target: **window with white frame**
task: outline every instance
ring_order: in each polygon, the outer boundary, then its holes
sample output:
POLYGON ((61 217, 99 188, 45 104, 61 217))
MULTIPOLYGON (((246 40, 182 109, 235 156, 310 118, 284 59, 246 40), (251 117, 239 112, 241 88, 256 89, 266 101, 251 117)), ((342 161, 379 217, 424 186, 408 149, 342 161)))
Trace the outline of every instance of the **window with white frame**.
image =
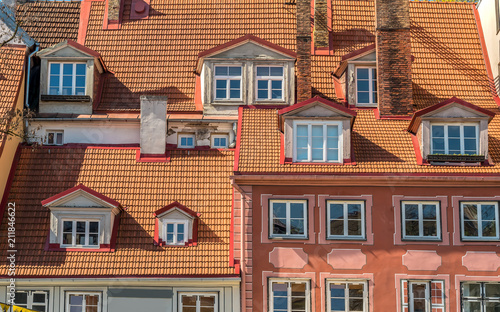
POLYGON ((164 237, 161 239, 168 245, 184 245, 188 240, 188 221, 180 221, 168 220, 163 223, 164 227, 163 234, 164 232, 164 237))
POLYGON ((95 220, 62 220, 62 226, 61 247, 98 247, 99 245, 100 230, 99 221, 95 220))
POLYGON ((333 121, 294 121, 293 126, 294 140, 293 159, 297 162, 342 162, 342 126, 341 122, 333 121))
POLYGON ((328 239, 365 239, 365 209, 363 201, 353 201, 329 200, 327 203, 327 221, 328 239))
POLYGON ((488 282, 468 282, 466 283, 462 283, 461 288, 461 293, 463 312, 489 312, 500 311, 500 283, 488 282))
POLYGON ((16 290, 15 295, 15 305, 24 308, 40 312, 48 312, 48 295, 49 295, 48 291, 36 290, 38 291, 22 290, 16 290))
POLYGON ((47 130, 46 143, 48 145, 63 145, 64 142, 63 137, 63 133, 65 133, 61 130, 47 130))
POLYGON ((178 148, 194 148, 195 146, 195 135, 193 134, 179 134, 178 137, 178 148))
POLYGON ((343 281, 327 280, 327 312, 341 311, 346 312, 368 312, 368 296, 367 281, 343 281))
POLYGON ((499 240, 499 215, 498 202, 460 202, 461 228, 462 240, 499 240))
POLYGON ((282 279, 270 279, 269 291, 268 310, 270 312, 310 312, 310 280, 282 279))
POLYGON ((270 218, 269 216, 270 229, 269 236, 272 238, 307 238, 307 200, 270 200, 270 218))
POLYGON ((403 311, 416 312, 445 312, 444 282, 445 281, 412 280, 410 281, 402 281, 403 286, 402 292, 403 302, 402 300, 403 311))
POLYGON ((256 84, 257 100, 283 100, 283 96, 284 90, 283 91, 284 81, 284 70, 283 66, 256 66, 256 84))
POLYGON ((242 66, 215 65, 214 68, 214 79, 215 81, 214 86, 215 100, 241 100, 242 66))
POLYGON ((227 148, 228 146, 228 142, 229 138, 228 135, 224 134, 213 134, 211 137, 211 142, 212 148, 227 148))
POLYGON ((101 312, 101 293, 89 292, 66 292, 66 312, 101 312))
POLYGON ((451 155, 455 154, 466 155, 477 155, 479 150, 478 128, 478 124, 432 124, 431 127, 431 154, 447 154, 451 155))
POLYGON ((179 293, 179 297, 178 312, 216 312, 219 310, 218 305, 218 293, 179 293))
POLYGON ((376 67, 365 67, 358 66, 356 69, 356 98, 358 106, 369 106, 377 104, 377 74, 376 67))
POLYGON ((402 214, 402 239, 421 240, 439 240, 441 236, 440 219, 440 210, 438 202, 432 202, 404 201, 401 206, 402 208, 401 214, 402 214))
POLYGON ((86 95, 86 63, 59 63, 51 62, 49 65, 49 72, 48 95, 86 95))

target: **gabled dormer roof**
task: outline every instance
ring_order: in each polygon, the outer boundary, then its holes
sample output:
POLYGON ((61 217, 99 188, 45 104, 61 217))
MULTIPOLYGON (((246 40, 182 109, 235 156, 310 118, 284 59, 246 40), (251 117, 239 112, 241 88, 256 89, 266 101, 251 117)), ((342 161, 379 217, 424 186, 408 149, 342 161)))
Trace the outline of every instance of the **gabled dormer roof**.
POLYGON ((200 214, 175 201, 170 204, 160 209, 153 213, 155 217, 159 218, 175 210, 179 211, 187 216, 191 218, 196 218, 200 216, 200 214))
POLYGON ((357 114, 356 112, 341 105, 327 100, 318 96, 317 96, 305 101, 297 103, 291 106, 282 109, 278 111, 278 114, 284 116, 320 117, 340 116, 350 118, 355 118, 357 114))
POLYGON ((45 57, 77 57, 88 58, 93 57, 98 65, 98 68, 101 67, 102 71, 107 71, 106 67, 99 53, 84 46, 74 41, 70 40, 65 40, 57 44, 37 52, 37 56, 42 58, 45 57))
POLYGON ((114 200, 100 193, 81 184, 46 199, 41 202, 43 207, 61 207, 68 208, 77 207, 100 208, 117 208, 122 209, 121 204, 114 200))
POLYGON ((338 78, 341 76, 346 69, 349 61, 359 60, 363 59, 367 57, 369 58, 365 61, 371 61, 376 62, 376 56, 372 56, 370 59, 370 54, 375 54, 376 45, 374 43, 365 47, 346 54, 341 57, 341 61, 340 63, 333 73, 334 76, 338 78))
POLYGON ((464 117, 468 117, 487 118, 489 123, 496 114, 488 110, 455 97, 453 97, 449 99, 415 112, 408 127, 408 132, 416 134, 423 118, 429 117, 442 117, 451 116, 447 118, 452 118, 455 116, 459 118, 464 117))
MULTIPOLYGON (((201 72, 201 67, 203 63, 204 59, 217 56, 222 54, 230 50, 235 49, 244 45, 248 44, 252 44, 266 50, 271 51, 280 55, 285 58, 295 59, 297 56, 295 52, 265 40, 253 35, 249 34, 233 40, 201 52, 198 55, 198 61, 196 70, 197 74, 201 72)), ((246 49, 247 51, 251 51, 253 49, 246 49)))

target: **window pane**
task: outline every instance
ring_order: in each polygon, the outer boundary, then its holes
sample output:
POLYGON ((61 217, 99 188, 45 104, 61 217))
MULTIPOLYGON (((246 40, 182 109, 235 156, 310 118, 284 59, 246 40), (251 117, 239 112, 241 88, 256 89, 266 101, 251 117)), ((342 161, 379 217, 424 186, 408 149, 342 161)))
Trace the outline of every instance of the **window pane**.
POLYGON ((76 86, 79 87, 85 87, 85 76, 78 76, 74 79, 76 79, 76 86))
POLYGON ((436 206, 434 205, 430 205, 424 204, 422 205, 423 213, 423 218, 428 220, 430 219, 435 220, 437 216, 436 215, 436 206))
POLYGON ((286 219, 274 219, 273 224, 273 234, 286 234, 286 219))
POLYGON ((286 203, 273 202, 272 206, 273 208, 273 217, 276 218, 286 218, 286 203))
POLYGON ((338 137, 338 126, 327 126, 327 136, 330 137, 334 137, 334 138, 338 137))
POLYGON ((282 88, 282 81, 280 80, 276 80, 278 81, 271 81, 271 87, 273 90, 278 89, 276 90, 281 90, 282 88))
POLYGON ((230 88, 233 89, 239 93, 240 87, 240 81, 238 80, 230 80, 230 88))
POLYGON ((86 64, 76 64, 76 75, 78 75, 85 76, 86 72, 86 64))
POLYGON ((297 128, 297 136, 301 136, 306 137, 308 136, 308 126, 306 125, 297 125, 296 130, 297 128))
POLYGON ((358 103, 370 103, 369 98, 369 93, 367 92, 358 92, 358 103))
POLYGON ((89 234, 89 245, 91 245, 95 246, 99 245, 98 238, 98 234, 89 234))
POLYGON ((79 245, 85 245, 85 235, 83 234, 77 234, 76 237, 76 244, 79 245))
POLYGON ((63 64, 63 75, 72 75, 73 73, 73 64, 63 64))
POLYGON ((72 82, 73 78, 72 76, 63 76, 63 87, 70 87, 72 86, 72 82))
POLYGON ((424 231, 423 235, 426 236, 437 236, 437 225, 435 221, 423 221, 423 231, 424 231))
POLYGON ((86 295, 86 303, 87 307, 89 305, 97 306, 98 305, 98 301, 99 297, 98 295, 86 295))
POLYGON ((70 299, 69 300, 71 305, 82 305, 83 303, 83 295, 70 295, 70 299))
POLYGON ((300 219, 291 219, 290 224, 291 227, 290 232, 292 234, 301 234, 301 235, 305 233, 304 228, 304 220, 300 219))
POLYGON ((416 204, 406 204, 405 207, 405 219, 410 220, 410 219, 413 220, 418 219, 418 205, 416 204))
POLYGON ((360 91, 369 91, 369 81, 358 80, 357 83, 357 90, 360 91))
POLYGON ((359 204, 348 204, 348 218, 351 219, 361 219, 361 205, 359 204))
POLYGON ((215 69, 215 75, 219 75, 226 76, 228 75, 228 67, 226 66, 216 66, 215 69))
POLYGON ((464 153, 467 154, 475 154, 477 153, 476 148, 476 139, 464 139, 464 153))
POLYGON ((97 222, 89 222, 89 232, 92 233, 98 233, 98 227, 99 223, 97 222))
POLYGON ((63 224, 63 232, 70 232, 72 231, 72 227, 73 223, 72 221, 64 221, 63 224))
POLYGON ((268 97, 268 91, 267 89, 265 90, 258 90, 258 98, 261 99, 267 99, 268 97))
POLYGON ((288 306, 287 291, 287 284, 285 283, 273 283, 272 286, 272 290, 274 299, 273 303, 273 307, 276 311, 276 309, 287 311, 288 306))
POLYGON ((337 149, 339 144, 338 144, 339 142, 338 137, 328 137, 327 142, 327 148, 333 148, 337 149))
POLYGON ((486 237, 495 237, 496 235, 496 225, 495 221, 483 221, 482 224, 482 235, 486 237))
POLYGON ((28 300, 28 293, 26 292, 16 292, 15 297, 15 303, 18 304, 27 304, 28 300))
POLYGON ((348 223, 348 235, 359 236, 362 234, 362 230, 361 225, 362 227, 361 221, 355 221, 349 220, 348 223))
POLYGON ((477 237, 478 235, 478 222, 476 221, 465 221, 464 224, 464 236, 473 237, 477 237))
POLYGON ((481 287, 481 285, 480 284, 468 283, 463 285, 463 296, 468 297, 480 297, 481 295, 480 291, 481 287))
POLYGON ((216 79, 216 88, 219 89, 225 89, 227 85, 227 81, 226 80, 222 80, 218 79, 217 81, 216 79))
MULTIPOLYGON (((312 148, 317 148, 322 149, 323 147, 323 137, 321 136, 314 136, 314 134, 313 135, 312 140, 312 148)), ((313 127, 313 132, 314 133, 314 128, 313 127)))
POLYGON ((334 220, 330 221, 330 235, 344 235, 344 221, 342 220, 334 220))
POLYGON ((167 234, 167 243, 174 243, 174 235, 172 234, 167 234))
POLYGON ((59 76, 52 76, 51 74, 50 79, 50 83, 48 84, 52 87, 54 87, 58 88, 59 86, 59 76))
POLYGON ((272 97, 272 99, 281 99, 282 97, 282 91, 280 90, 273 90, 271 91, 272 97))
POLYGON ((319 137, 323 137, 323 126, 321 125, 313 125, 312 128, 312 136, 319 137))
POLYGON ((217 89, 216 92, 216 98, 221 99, 222 99, 226 98, 226 90, 224 89, 217 89))
POLYGON ((481 205, 481 210, 482 220, 495 220, 496 209, 495 205, 481 205))
POLYGON ((53 75, 59 75, 60 73, 60 64, 56 63, 51 63, 50 66, 50 74, 53 75))
POLYGON ((170 223, 168 223, 167 226, 167 232, 169 233, 173 233, 174 231, 174 224, 170 223))
POLYGON ((62 141, 63 136, 62 133, 56 133, 56 144, 62 145, 60 144, 64 143, 62 141))
POLYGON ((433 138, 432 141, 432 150, 434 154, 445 154, 445 140, 442 138, 433 138))
POLYGON ((271 67, 270 70, 270 75, 273 76, 283 76, 283 68, 281 67, 271 67))
POLYGON ((328 149, 327 154, 327 160, 330 161, 337 161, 339 160, 338 149, 328 149))
POLYGON ((467 138, 476 138, 476 127, 474 126, 464 126, 464 137, 467 138))
POLYGON ((76 221, 76 232, 79 233, 85 233, 86 223, 87 222, 82 222, 78 221, 77 223, 76 221))
POLYGON ((344 217, 344 213, 343 206, 342 204, 330 204, 330 219, 341 219, 344 217))
POLYGON ((360 311, 362 312, 363 310, 363 299, 350 299, 349 302, 349 311, 351 312, 360 311))
MULTIPOLYGON (((485 284, 485 296, 489 298, 499 298, 500 296, 500 283, 495 283, 497 284, 485 284)), ((17 297, 16 298, 17 300, 17 297)))
POLYGON ((300 203, 292 203, 290 204, 291 218, 304 218, 304 204, 300 203))
POLYGON ((308 138, 306 137, 297 137, 297 147, 300 148, 307 148, 308 146, 308 138))
POLYGON ((298 149, 297 152, 297 160, 302 161, 304 161, 308 159, 308 153, 307 149, 298 149))
POLYGON ((46 306, 42 305, 39 305, 33 304, 31 308, 32 310, 40 312, 46 312, 47 310, 46 311, 46 306))
POLYGON ((406 221, 405 224, 405 235, 408 236, 419 236, 419 222, 417 221, 406 221))
POLYGON ((500 311, 500 303, 498 302, 486 302, 485 305, 485 312, 496 312, 500 311))
POLYGON ((448 141, 448 154, 461 154, 460 143, 460 139, 451 139, 451 137, 448 141))
POLYGON ((448 126, 448 137, 459 138, 460 136, 460 126, 448 126))
POLYGON ((184 224, 177 224, 177 233, 184 233, 184 224))
POLYGON ((463 216, 464 220, 478 220, 478 217, 477 206, 473 204, 464 204, 463 207, 463 216))
POLYGON ((70 233, 67 233, 63 234, 63 244, 72 244, 72 234, 70 233))
POLYGON ((464 301, 464 311, 469 312, 481 312, 481 303, 479 302, 470 302, 466 301, 465 303, 464 301))
POLYGON ((51 87, 49 90, 49 94, 52 95, 58 95, 59 93, 59 88, 57 87, 58 88, 54 87, 51 87))
POLYGON ((185 241, 184 236, 184 234, 178 234, 177 237, 177 243, 181 243, 185 241))
MULTIPOLYGON (((46 294, 44 293, 33 293, 33 302, 36 303, 45 303, 46 294)), ((17 296, 16 294, 16 303, 17 301, 17 296)))
POLYGON ((229 71, 228 69, 229 76, 241 76, 241 67, 229 67, 229 71))
POLYGON ((433 125, 432 128, 432 137, 435 138, 437 137, 444 138, 444 126, 437 126, 433 125))
POLYGON ((83 307, 81 306, 70 306, 70 312, 83 312, 83 307))
POLYGON ((320 160, 319 161, 323 160, 323 149, 313 149, 312 152, 312 160, 316 161, 320 160))
POLYGON ((358 68, 357 71, 357 79, 369 79, 369 69, 367 68, 358 68))
POLYGON ((269 76, 269 67, 257 67, 257 76, 269 76))

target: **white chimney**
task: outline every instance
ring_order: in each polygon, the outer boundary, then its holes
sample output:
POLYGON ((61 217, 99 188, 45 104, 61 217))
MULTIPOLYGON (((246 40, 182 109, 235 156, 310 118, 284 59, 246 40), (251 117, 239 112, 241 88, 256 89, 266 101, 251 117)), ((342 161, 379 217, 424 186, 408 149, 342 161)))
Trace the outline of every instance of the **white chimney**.
POLYGON ((145 95, 140 97, 141 107, 140 147, 141 155, 164 155, 166 152, 166 131, 167 124, 166 120, 167 106, 167 96, 157 96, 145 95))

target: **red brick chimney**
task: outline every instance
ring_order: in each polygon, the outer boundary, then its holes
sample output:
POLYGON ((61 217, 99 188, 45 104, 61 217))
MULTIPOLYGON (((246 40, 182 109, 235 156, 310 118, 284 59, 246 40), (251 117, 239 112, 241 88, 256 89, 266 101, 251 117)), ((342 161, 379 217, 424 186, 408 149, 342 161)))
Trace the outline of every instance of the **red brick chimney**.
POLYGON ((297 95, 297 102, 301 102, 311 98, 311 0, 297 0, 296 3, 297 39, 297 50, 296 73, 297 95))
POLYGON ((406 116, 413 114, 412 82, 411 77, 411 42, 409 8, 409 0, 376 0, 376 50, 377 56, 378 108, 381 116, 406 116))

